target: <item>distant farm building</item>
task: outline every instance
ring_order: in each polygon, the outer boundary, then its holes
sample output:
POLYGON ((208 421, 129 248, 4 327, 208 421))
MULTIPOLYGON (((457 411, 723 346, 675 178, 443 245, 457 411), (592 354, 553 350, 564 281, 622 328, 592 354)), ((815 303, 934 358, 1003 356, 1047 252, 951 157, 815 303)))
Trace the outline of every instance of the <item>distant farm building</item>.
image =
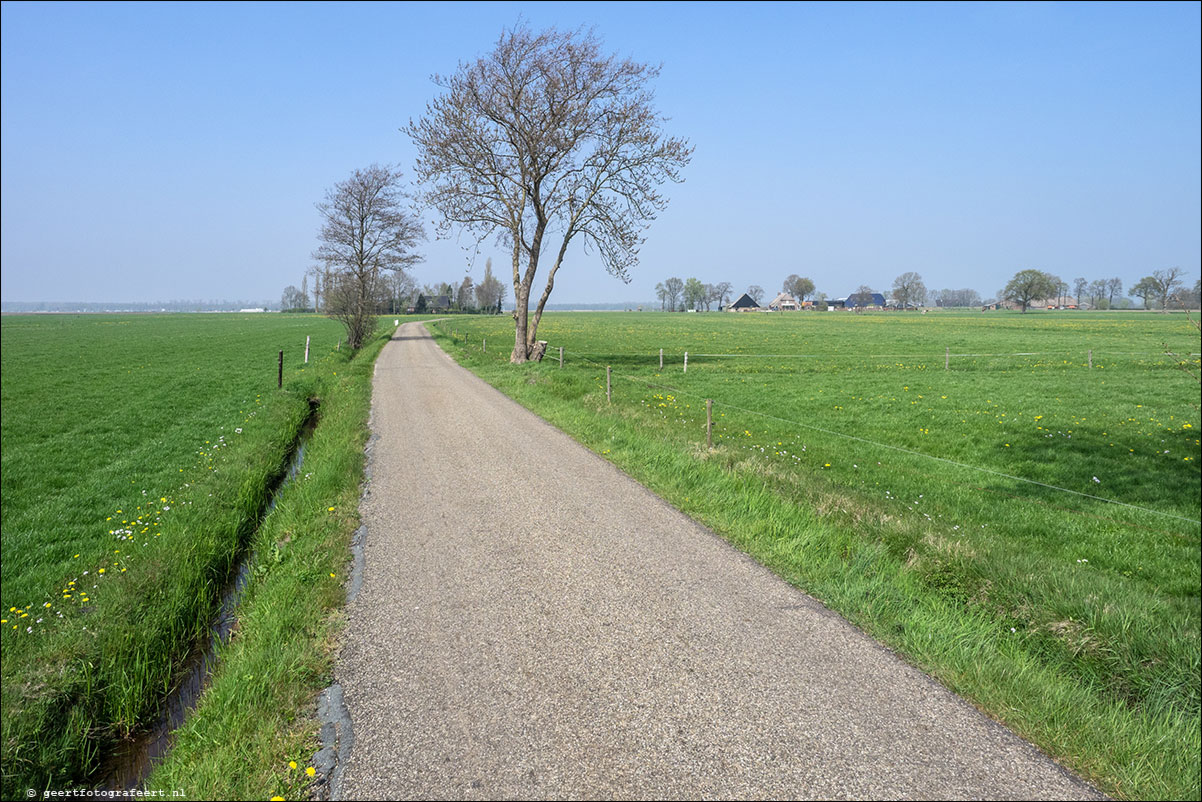
POLYGON ((854 294, 851 296, 835 299, 829 302, 831 307, 836 308, 854 308, 861 305, 863 309, 873 307, 884 308, 887 303, 882 293, 871 293, 871 301, 866 303, 856 303, 860 300, 859 296, 854 294))
POLYGON ((745 293, 733 303, 726 307, 727 311, 754 311, 760 308, 758 305, 748 294, 745 293))
POLYGON ((442 312, 450 310, 451 306, 450 295, 445 295, 427 296, 423 294, 419 294, 413 306, 407 308, 407 313, 442 312))
MULTIPOLYGON (((1087 302, 1080 302, 1072 296, 1063 296, 1049 299, 1033 299, 1027 304, 1027 309, 1076 309, 1087 310, 1093 307, 1087 302)), ((1005 301, 1005 307, 1011 309, 1021 309, 1021 304, 1011 301, 1005 301)))
POLYGON ((795 298, 787 293, 781 292, 768 304, 768 308, 778 311, 794 311, 800 309, 800 306, 795 298))

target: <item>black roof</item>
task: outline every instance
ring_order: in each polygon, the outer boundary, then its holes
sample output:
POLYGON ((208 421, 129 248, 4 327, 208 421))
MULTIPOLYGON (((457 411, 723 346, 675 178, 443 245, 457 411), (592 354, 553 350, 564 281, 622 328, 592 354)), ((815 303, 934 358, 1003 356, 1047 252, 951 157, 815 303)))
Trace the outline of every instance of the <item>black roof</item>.
POLYGON ((731 304, 729 308, 739 309, 746 308, 758 308, 758 303, 745 293, 737 300, 731 304))

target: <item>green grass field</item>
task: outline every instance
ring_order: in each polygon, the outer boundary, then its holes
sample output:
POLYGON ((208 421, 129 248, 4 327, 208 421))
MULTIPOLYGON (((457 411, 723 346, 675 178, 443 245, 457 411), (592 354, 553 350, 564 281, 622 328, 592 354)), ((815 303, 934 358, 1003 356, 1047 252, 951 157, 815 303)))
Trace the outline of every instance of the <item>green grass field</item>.
MULTIPOLYGON (((203 636, 235 557, 252 544, 270 490, 309 411, 309 398, 322 399, 323 420, 344 433, 338 457, 318 457, 312 471, 328 476, 329 463, 342 466, 337 476, 310 485, 323 495, 300 515, 306 531, 323 531, 332 567, 345 562, 345 536, 353 529, 362 445, 372 354, 356 361, 335 346, 343 334, 338 323, 312 316, 248 315, 4 317, 2 428, 3 713, 3 796, 84 782, 113 742, 145 723, 175 679, 176 667, 192 643, 203 636), (284 390, 277 390, 277 353, 285 350, 284 390), (357 406, 324 402, 355 394, 357 406), (306 335, 311 337, 310 364, 303 364, 306 335)), ((323 620, 342 582, 330 568, 308 598, 294 598, 292 611, 323 620)))
MULTIPOLYGON (((540 334, 566 351, 566 363, 509 367, 510 319, 457 317, 432 326, 444 347, 473 369, 1071 766, 1121 797, 1199 797, 1199 385, 1163 352, 1198 353, 1198 333, 1183 316, 1127 314, 728 315, 548 314, 540 334), (704 399, 714 399, 714 449, 704 448, 704 399), (613 367, 613 402, 605 401, 606 364, 613 367)), ((83 783, 114 739, 143 725, 173 681, 176 662, 204 629, 235 555, 253 551, 255 579, 240 607, 238 633, 151 787, 183 788, 192 799, 305 795, 305 761, 314 748, 311 699, 328 680, 331 639, 338 626, 348 536, 355 526, 375 340, 356 358, 335 349, 339 325, 313 316, 179 315, 3 317, 2 706, 3 797, 83 783), (309 398, 319 398, 321 420, 306 451, 305 481, 288 484, 264 520, 265 497, 309 411, 309 398), (276 352, 286 350, 285 388, 276 390, 276 352), (312 335, 312 363, 301 365, 305 335, 312 335)))
POLYGON ((451 318, 433 327, 443 346, 473 370, 838 611, 1114 795, 1138 798, 1199 798, 1199 574, 1199 384, 1180 364, 1198 371, 1199 331, 1184 316, 1129 313, 1009 313, 851 314, 839 312, 776 315, 548 314, 538 333, 551 344, 547 362, 517 368, 507 365, 513 322, 495 318, 451 318), (705 399, 713 399, 714 449, 705 448, 705 399), (612 367, 612 402, 606 401, 606 366, 612 367))

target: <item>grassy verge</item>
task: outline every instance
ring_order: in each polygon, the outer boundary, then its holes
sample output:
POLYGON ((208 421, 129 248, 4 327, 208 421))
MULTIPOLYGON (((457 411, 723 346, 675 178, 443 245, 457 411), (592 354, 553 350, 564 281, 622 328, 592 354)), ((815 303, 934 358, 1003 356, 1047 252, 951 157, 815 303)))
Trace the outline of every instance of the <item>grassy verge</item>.
POLYGON ((340 396, 341 375, 370 373, 370 354, 348 362, 348 353, 334 349, 338 325, 318 318, 90 317, 5 320, 4 445, 4 516, 3 737, 3 797, 25 796, 26 789, 59 790, 87 782, 113 743, 152 719, 191 644, 207 636, 209 621, 233 564, 258 529, 274 480, 280 475, 314 395, 340 396), (80 357, 68 372, 46 362, 46 350, 67 343, 80 357), (274 388, 274 350, 289 346, 283 390, 274 388), (300 357, 308 331, 316 334, 311 362, 305 366, 300 357), (122 394, 132 384, 144 391, 122 394))
POLYGON ((275 507, 254 536, 252 579, 238 609, 238 624, 233 637, 220 650, 220 662, 198 707, 175 735, 173 750, 147 781, 147 788, 182 789, 188 798, 233 799, 300 798, 306 794, 308 760, 317 747, 313 708, 316 694, 330 683, 332 641, 341 620, 351 535, 358 524, 357 509, 362 478, 374 359, 388 338, 387 333, 370 342, 354 358, 319 376, 306 389, 321 402, 320 420, 306 448, 300 475, 282 488, 275 507))
MULTIPOLYGON (((621 357, 633 352, 654 355, 654 341, 635 329, 623 343, 619 316, 565 316, 554 329, 573 352, 607 337, 615 370, 614 401, 606 402, 604 363, 577 358, 561 369, 553 362, 514 368, 496 348, 481 352, 481 337, 501 339, 503 322, 458 320, 431 327, 442 347, 467 367, 832 608, 1111 794, 1131 798, 1198 798, 1200 757, 1198 568, 1197 493, 1196 389, 1172 384, 1185 378, 1170 364, 1110 361, 1090 375, 1075 360, 1034 357, 963 365, 959 375, 896 359, 848 366, 844 356, 806 370, 766 359, 738 365, 691 363, 689 374, 642 369, 621 357), (1133 507, 1108 504, 831 433, 849 426, 852 434, 944 457, 1113 497, 1133 507), (704 397, 730 400, 717 408, 713 450, 704 445, 704 397), (1150 381, 1156 391, 1136 399, 1157 410, 1142 418, 1119 402, 1150 381), (942 439, 929 441, 910 427, 928 428, 942 439), (1046 403, 1049 396, 1073 400, 1070 407, 1046 403), (956 409, 940 413, 943 400, 956 401, 956 409)), ((921 336, 882 319, 832 323, 861 328, 844 334, 865 351, 897 352, 897 340, 921 336)), ((656 333, 661 342, 691 325, 702 340, 706 321, 678 320, 656 333)), ((766 353, 802 352, 795 343, 774 341, 766 353)), ((745 343, 722 332, 724 351, 745 343)), ((724 317, 715 327, 744 325, 724 317)))

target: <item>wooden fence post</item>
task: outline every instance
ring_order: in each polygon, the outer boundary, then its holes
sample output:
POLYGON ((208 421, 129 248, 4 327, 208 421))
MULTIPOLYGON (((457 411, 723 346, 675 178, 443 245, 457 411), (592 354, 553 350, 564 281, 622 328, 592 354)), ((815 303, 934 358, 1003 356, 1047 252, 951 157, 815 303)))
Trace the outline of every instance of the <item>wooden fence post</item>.
POLYGON ((607 402, 611 402, 611 367, 607 365, 606 393, 607 395, 607 402))
POLYGON ((284 354, 283 350, 280 350, 278 360, 278 373, 277 388, 282 388, 283 359, 284 354))
POLYGON ((559 353, 559 368, 562 369, 563 365, 563 346, 558 347, 559 353))
POLYGON ((659 351, 659 365, 661 372, 663 368, 663 350, 662 347, 659 351))
POLYGON ((309 358, 310 336, 306 335, 306 340, 305 352, 304 361, 307 365, 309 358))
POLYGON ((684 359, 683 372, 687 374, 688 360, 688 352, 684 352, 684 359))
POLYGON ((1092 369, 1092 349, 1089 349, 1088 354, 1088 365, 1089 369, 1092 369))
POLYGON ((485 353, 487 351, 487 347, 486 338, 482 338, 482 349, 485 353))
POLYGON ((945 371, 950 369, 950 347, 945 347, 945 371))
POLYGON ((707 417, 706 426, 707 449, 712 449, 712 399, 706 399, 706 413, 707 417))

